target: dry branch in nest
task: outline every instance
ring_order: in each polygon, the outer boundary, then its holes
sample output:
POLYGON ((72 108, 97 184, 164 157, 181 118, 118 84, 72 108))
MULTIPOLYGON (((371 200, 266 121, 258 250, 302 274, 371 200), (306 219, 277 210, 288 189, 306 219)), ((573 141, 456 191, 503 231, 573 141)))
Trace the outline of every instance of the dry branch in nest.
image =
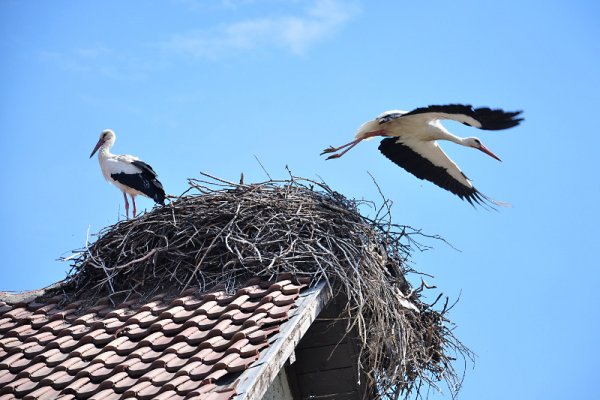
POLYGON ((61 290, 73 297, 121 296, 135 293, 147 298, 159 291, 179 291, 192 285, 203 291, 221 283, 233 292, 250 277, 271 278, 282 273, 311 277, 313 283, 325 280, 334 294, 342 293, 348 300, 344 315, 348 320, 348 332, 355 332, 362 346, 359 366, 370 377, 372 385, 382 397, 395 399, 419 392, 424 382, 433 385, 444 380, 453 394, 459 390, 461 379, 452 365, 456 355, 471 358, 471 354, 453 335, 451 322, 446 318, 447 304, 438 312, 420 299, 425 283, 418 288, 412 288, 405 276, 412 271, 407 264, 411 249, 420 246, 414 239, 421 233, 408 227, 392 224, 387 201, 368 218, 360 214, 359 207, 373 203, 347 199, 324 184, 301 178, 252 184, 235 184, 206 175, 210 180, 189 179, 190 189, 166 206, 153 209, 136 219, 123 221, 104 229, 96 241, 74 258, 72 270, 61 290))

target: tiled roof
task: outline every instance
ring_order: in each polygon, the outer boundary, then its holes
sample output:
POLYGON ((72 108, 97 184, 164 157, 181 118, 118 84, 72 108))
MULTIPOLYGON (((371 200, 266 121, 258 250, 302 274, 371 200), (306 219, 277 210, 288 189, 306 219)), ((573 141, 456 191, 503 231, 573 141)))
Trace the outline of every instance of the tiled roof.
POLYGON ((16 398, 33 399, 116 399, 120 398, 155 399, 190 399, 225 400, 234 397, 241 373, 252 367, 292 314, 308 281, 292 282, 288 276, 268 282, 253 279, 231 296, 220 290, 198 295, 198 289, 189 289, 177 296, 158 295, 146 301, 131 299, 113 306, 106 298, 87 307, 83 299, 60 306, 63 296, 48 298, 32 296, 11 304, 0 300, 0 400, 16 398))

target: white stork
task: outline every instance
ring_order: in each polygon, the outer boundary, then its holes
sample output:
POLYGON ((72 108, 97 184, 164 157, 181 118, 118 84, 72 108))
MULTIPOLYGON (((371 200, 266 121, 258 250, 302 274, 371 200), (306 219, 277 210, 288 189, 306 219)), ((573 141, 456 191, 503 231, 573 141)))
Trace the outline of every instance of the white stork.
POLYGON ((164 205, 165 193, 162 184, 157 180, 157 175, 150 165, 143 162, 136 157, 129 155, 115 155, 110 153, 110 148, 115 144, 116 136, 112 130, 104 130, 100 135, 99 139, 90 156, 90 159, 99 149, 98 158, 102 172, 106 180, 113 184, 123 192, 127 218, 129 218, 129 203, 126 195, 129 194, 133 203, 133 216, 135 219, 136 213, 135 195, 143 195, 152 199, 157 203, 164 205))
POLYGON ((447 140, 468 147, 475 148, 500 161, 502 160, 483 145, 477 137, 461 138, 450 133, 441 125, 440 120, 454 120, 470 126, 485 130, 501 130, 517 126, 523 119, 518 117, 522 111, 506 112, 500 109, 480 108, 475 109, 469 105, 451 104, 453 105, 434 105, 413 110, 409 112, 397 110, 386 111, 374 119, 363 124, 356 133, 355 140, 336 148, 330 146, 320 154, 334 153, 345 148, 345 151, 331 155, 326 159, 339 158, 364 139, 380 136, 387 137, 379 144, 379 149, 386 157, 418 178, 428 180, 449 191, 472 204, 476 203, 481 204, 487 201, 497 205, 503 205, 480 193, 466 176, 438 145, 437 140, 447 140))

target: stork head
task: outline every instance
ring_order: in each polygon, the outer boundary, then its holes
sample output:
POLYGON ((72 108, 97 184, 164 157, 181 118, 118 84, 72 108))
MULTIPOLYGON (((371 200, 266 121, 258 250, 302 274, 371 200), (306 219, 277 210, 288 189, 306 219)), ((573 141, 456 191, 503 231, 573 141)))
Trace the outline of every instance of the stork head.
POLYGON ((116 137, 113 131, 109 129, 103 131, 100 135, 100 137, 91 154, 90 159, 105 143, 109 143, 108 145, 109 147, 113 145, 115 141, 116 137))
POLYGON ((492 152, 486 147, 484 146, 479 138, 474 137, 464 138, 463 143, 464 145, 477 149, 483 152, 493 158, 499 161, 501 161, 501 159, 492 152))

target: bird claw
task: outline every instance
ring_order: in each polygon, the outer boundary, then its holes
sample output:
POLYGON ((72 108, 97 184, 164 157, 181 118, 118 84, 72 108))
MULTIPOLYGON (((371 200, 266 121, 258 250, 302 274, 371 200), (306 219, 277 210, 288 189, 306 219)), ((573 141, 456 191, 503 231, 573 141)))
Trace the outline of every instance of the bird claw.
POLYGON ((335 159, 341 157, 341 154, 334 154, 326 158, 326 160, 333 159, 335 159))
POLYGON ((336 151, 336 149, 332 146, 329 147, 324 150, 319 154, 321 155, 329 153, 336 151))

